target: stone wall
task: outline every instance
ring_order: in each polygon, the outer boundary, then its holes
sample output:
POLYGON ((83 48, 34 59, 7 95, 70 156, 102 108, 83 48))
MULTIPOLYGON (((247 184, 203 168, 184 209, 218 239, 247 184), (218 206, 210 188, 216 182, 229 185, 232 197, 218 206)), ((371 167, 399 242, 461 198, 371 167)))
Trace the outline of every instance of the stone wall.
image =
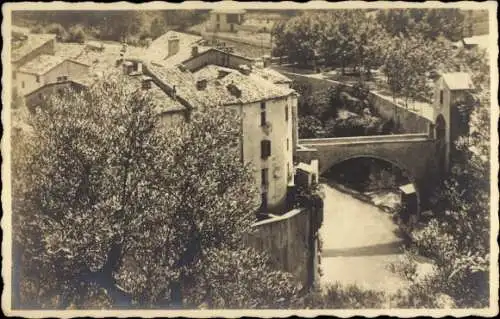
POLYGON ((311 217, 311 213, 304 209, 295 209, 281 216, 277 216, 254 224, 254 232, 246 236, 246 244, 258 250, 267 252, 271 258, 272 264, 276 269, 292 273, 299 282, 305 287, 311 286, 318 276, 317 271, 318 267, 317 262, 317 230, 313 230, 311 217))

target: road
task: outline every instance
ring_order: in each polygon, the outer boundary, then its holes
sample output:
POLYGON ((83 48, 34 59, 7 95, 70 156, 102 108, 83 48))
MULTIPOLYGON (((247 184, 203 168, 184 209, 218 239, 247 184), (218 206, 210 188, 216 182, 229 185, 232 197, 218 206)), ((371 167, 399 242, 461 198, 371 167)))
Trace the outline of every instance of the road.
POLYGON ((364 288, 392 292, 404 287, 406 283, 402 278, 388 269, 389 264, 399 262, 403 256, 401 246, 403 240, 396 235, 397 228, 389 215, 378 208, 339 191, 325 184, 322 184, 325 196, 324 203, 324 223, 320 230, 320 235, 323 241, 321 264, 323 275, 320 280, 321 286, 338 281, 342 284, 355 284, 364 288))

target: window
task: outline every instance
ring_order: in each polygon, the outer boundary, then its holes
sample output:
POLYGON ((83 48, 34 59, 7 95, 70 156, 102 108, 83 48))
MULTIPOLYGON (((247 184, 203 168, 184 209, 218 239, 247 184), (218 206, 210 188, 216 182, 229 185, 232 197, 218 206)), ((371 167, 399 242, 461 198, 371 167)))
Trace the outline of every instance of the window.
POLYGON ((288 109, 288 105, 286 105, 285 108, 285 121, 288 121, 288 113, 289 113, 288 109))
POLYGON ((39 83, 40 83, 40 78, 37 74, 36 78, 36 82, 39 83))
POLYGON ((265 213, 266 211, 267 213, 268 205, 267 192, 263 192, 262 194, 261 192, 261 212, 265 213))
POLYGON ((42 94, 40 93, 39 92, 38 97, 41 101, 43 98, 42 94))
POLYGON ((216 28, 217 31, 220 30, 220 25, 221 24, 217 23, 216 28))
POLYGON ((289 183, 292 179, 292 176, 290 170, 290 163, 287 162, 287 179, 289 183))
POLYGON ((444 101, 444 97, 443 90, 440 90, 440 104, 442 105, 444 101))
POLYGON ((25 83, 26 82, 22 81, 21 86, 24 90, 25 87, 25 83))
POLYGON ((286 141, 286 149, 288 152, 289 148, 289 138, 287 138, 286 141))
POLYGON ((12 79, 15 80, 16 80, 16 72, 13 72, 12 75, 12 79))
POLYGON ((261 158, 263 159, 267 159, 271 154, 271 141, 269 140, 262 140, 261 143, 261 158))
POLYGON ((267 168, 263 168, 261 171, 261 185, 265 187, 266 186, 268 185, 268 170, 267 168))
POLYGON ((220 15, 218 14, 216 14, 216 21, 219 22, 220 20, 220 15))
POLYGON ((261 126, 265 126, 267 121, 266 120, 266 104, 265 102, 261 102, 261 126))

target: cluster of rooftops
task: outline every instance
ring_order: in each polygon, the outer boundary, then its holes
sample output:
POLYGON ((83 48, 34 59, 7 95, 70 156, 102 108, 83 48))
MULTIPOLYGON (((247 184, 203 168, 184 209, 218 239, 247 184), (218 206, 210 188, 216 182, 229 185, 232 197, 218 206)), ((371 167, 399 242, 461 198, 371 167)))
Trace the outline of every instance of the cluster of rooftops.
MULTIPOLYGON (((149 90, 160 112, 168 112, 181 110, 185 108, 195 108, 207 105, 225 105, 244 104, 285 97, 295 92, 290 87, 291 80, 266 66, 261 62, 206 45, 201 37, 174 31, 169 31, 155 40, 146 49, 114 43, 103 43, 90 47, 86 44, 56 43, 55 55, 42 54, 20 67, 18 71, 37 75, 44 74, 65 61, 70 61, 87 67, 89 71, 67 80, 88 86, 106 74, 113 71, 131 69, 131 72, 125 72, 130 83, 149 90), (186 61, 192 61, 198 59, 194 64, 202 66, 194 68, 185 65, 186 61), (226 63, 230 60, 249 62, 242 64, 226 63), (228 57, 221 60, 221 54, 228 57), (145 80, 151 82, 144 85, 145 80)), ((12 58, 24 52, 13 52, 12 58)), ((27 42, 31 42, 36 37, 30 36, 27 42)))

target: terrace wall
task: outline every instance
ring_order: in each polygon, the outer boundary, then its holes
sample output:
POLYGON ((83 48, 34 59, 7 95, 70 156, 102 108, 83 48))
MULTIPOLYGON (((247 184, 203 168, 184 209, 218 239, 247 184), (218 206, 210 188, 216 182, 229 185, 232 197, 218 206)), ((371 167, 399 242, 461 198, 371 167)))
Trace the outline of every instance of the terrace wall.
MULTIPOLYGON (((388 120, 392 119, 399 129, 401 133, 429 133, 432 122, 416 113, 409 110, 403 106, 396 103, 384 96, 382 96, 374 92, 370 92, 368 98, 377 112, 384 120, 388 120)), ((334 86, 341 87, 351 94, 352 86, 332 80, 321 79, 293 73, 283 72, 283 73, 295 82, 303 83, 307 83, 311 85, 313 91, 322 90, 334 86)))
POLYGON ((304 287, 308 287, 313 284, 318 277, 318 257, 317 232, 312 225, 313 221, 311 212, 304 209, 295 209, 281 216, 271 218, 254 224, 254 231, 245 238, 246 244, 258 250, 267 252, 271 258, 272 265, 277 269, 291 273, 304 287))

